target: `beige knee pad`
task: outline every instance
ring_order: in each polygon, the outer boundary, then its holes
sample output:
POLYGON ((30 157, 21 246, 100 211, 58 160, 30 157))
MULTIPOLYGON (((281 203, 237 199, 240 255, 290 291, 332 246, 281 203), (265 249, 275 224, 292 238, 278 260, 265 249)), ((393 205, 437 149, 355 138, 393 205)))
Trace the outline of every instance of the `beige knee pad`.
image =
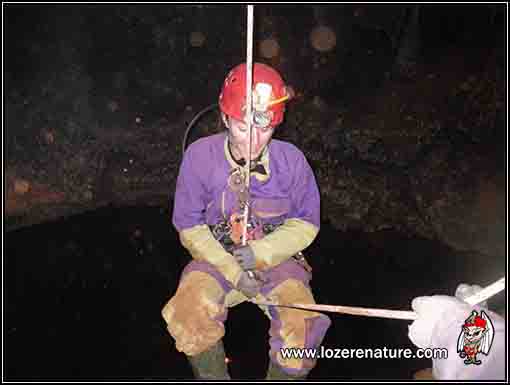
POLYGON ((162 309, 162 315, 167 323, 167 328, 170 334, 175 340, 177 350, 191 356, 198 354, 206 350, 223 337, 225 332, 223 323, 215 318, 225 311, 223 300, 225 294, 220 284, 209 274, 199 271, 193 271, 186 274, 181 281, 175 294, 162 309))
MULTIPOLYGON (((281 325, 279 334, 283 341, 283 348, 304 348, 306 336, 306 319, 322 315, 316 312, 292 308, 278 307, 277 310, 281 325)), ((276 302, 287 303, 315 304, 315 301, 309 288, 299 281, 294 279, 289 279, 279 285, 268 294, 268 298, 276 302)), ((296 358, 283 358, 279 351, 276 358, 280 365, 288 368, 297 369, 303 369, 303 360, 296 358)))

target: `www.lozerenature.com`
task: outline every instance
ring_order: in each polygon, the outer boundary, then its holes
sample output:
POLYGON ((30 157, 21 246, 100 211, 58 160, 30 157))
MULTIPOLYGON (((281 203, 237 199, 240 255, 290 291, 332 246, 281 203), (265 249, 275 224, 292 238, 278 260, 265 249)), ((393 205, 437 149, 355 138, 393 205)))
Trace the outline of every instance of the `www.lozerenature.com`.
POLYGON ((293 348, 280 348, 282 358, 287 359, 367 359, 413 359, 417 358, 420 359, 424 358, 429 359, 448 359, 448 351, 446 348, 422 349, 413 350, 409 348, 389 348, 385 347, 381 348, 326 348, 321 345, 319 349, 293 348))

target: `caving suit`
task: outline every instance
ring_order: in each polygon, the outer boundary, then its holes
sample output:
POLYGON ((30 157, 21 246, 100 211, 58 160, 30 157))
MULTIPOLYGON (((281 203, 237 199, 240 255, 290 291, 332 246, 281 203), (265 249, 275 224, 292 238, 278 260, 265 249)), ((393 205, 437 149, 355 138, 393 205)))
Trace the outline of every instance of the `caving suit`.
MULTIPOLYGON (((240 236, 236 229, 235 219, 242 209, 239 190, 243 183, 243 169, 234 159, 229 149, 227 131, 197 140, 187 149, 179 171, 174 202, 173 223, 178 232, 182 243, 194 259, 184 269, 176 292, 162 310, 170 334, 175 340, 177 349, 189 356, 197 355, 212 346, 224 336, 224 323, 229 308, 248 299, 235 287, 243 270, 230 251, 240 236)), ((251 174, 249 197, 251 215, 248 245, 252 248, 256 261, 256 268, 263 276, 265 282, 256 298, 285 303, 315 303, 310 287, 311 273, 295 256, 311 244, 320 229, 320 197, 314 175, 303 153, 292 144, 272 139, 266 147, 251 174)), ((260 306, 272 323, 269 332, 270 360, 287 374, 299 376, 307 374, 316 364, 314 359, 282 358, 280 348, 315 348, 320 345, 331 322, 328 316, 320 313, 290 308, 260 306)))

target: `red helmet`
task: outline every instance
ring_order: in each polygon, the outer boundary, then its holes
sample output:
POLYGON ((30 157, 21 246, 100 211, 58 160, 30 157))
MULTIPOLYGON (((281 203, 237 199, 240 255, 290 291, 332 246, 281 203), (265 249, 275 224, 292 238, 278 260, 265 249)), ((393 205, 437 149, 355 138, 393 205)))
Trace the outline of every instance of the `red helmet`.
MULTIPOLYGON (((261 63, 253 63, 253 92, 252 96, 254 119, 256 123, 260 119, 260 124, 274 127, 282 122, 285 109, 284 101, 290 97, 284 82, 278 72, 269 66, 261 63)), ((221 111, 225 114, 243 122, 245 115, 246 93, 246 63, 242 63, 232 69, 229 73, 224 82, 219 98, 219 103, 221 111)))

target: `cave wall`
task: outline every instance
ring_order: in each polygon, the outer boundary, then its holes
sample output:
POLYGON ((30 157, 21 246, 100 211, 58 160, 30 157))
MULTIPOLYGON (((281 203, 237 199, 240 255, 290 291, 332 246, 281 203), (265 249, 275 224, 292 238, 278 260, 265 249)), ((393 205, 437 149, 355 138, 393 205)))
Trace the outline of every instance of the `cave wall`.
MULTIPOLYGON (((391 6, 379 5, 255 5, 254 59, 274 66, 297 91, 297 98, 289 104, 286 120, 275 137, 293 142, 305 152, 316 173, 323 200, 323 217, 339 229, 383 230, 389 228, 443 241, 454 247, 493 255, 505 252, 504 234, 506 199, 506 20, 505 5, 391 6)), ((241 5, 36 5, 5 5, 4 140, 5 217, 8 230, 109 204, 141 204, 170 205, 182 149, 181 140, 189 121, 203 108, 215 102, 225 74, 245 57, 245 7, 241 5)), ((217 131, 217 114, 210 113, 194 129, 190 140, 217 131)))

